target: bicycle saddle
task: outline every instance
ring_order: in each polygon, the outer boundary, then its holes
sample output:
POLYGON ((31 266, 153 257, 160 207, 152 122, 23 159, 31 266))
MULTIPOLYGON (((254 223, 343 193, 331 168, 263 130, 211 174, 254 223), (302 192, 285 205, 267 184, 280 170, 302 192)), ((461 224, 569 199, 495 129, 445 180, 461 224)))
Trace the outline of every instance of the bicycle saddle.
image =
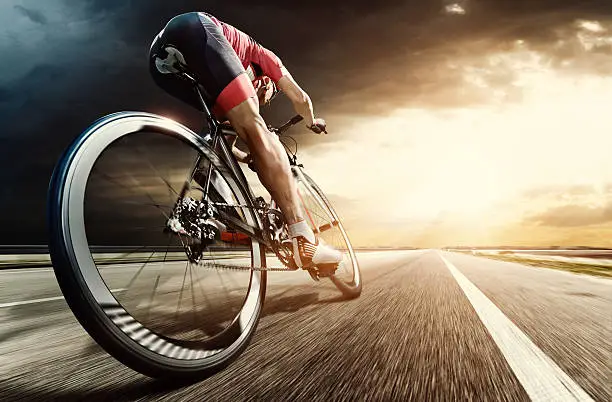
POLYGON ((184 56, 178 49, 171 45, 166 45, 163 49, 166 53, 166 57, 162 59, 159 55, 155 55, 155 65, 158 71, 164 74, 175 74, 181 72, 176 66, 177 64, 180 66, 186 66, 186 62, 184 56))

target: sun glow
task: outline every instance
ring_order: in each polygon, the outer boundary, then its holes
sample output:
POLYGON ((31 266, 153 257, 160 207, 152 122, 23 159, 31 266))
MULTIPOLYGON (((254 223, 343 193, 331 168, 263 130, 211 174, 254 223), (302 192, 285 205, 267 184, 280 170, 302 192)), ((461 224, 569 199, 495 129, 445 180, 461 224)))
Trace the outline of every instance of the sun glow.
POLYGON ((509 48, 484 53, 466 46, 466 56, 447 62, 446 69, 460 75, 460 84, 453 90, 465 95, 467 106, 448 108, 398 108, 387 116, 376 120, 357 118, 347 130, 347 140, 331 150, 324 145, 309 148, 307 157, 322 160, 313 164, 324 185, 340 194, 351 194, 363 207, 352 210, 355 217, 384 206, 384 215, 397 224, 415 222, 431 222, 450 217, 469 222, 465 230, 476 224, 502 225, 520 221, 524 215, 541 209, 576 201, 565 199, 531 201, 521 198, 526 192, 537 187, 582 185, 592 189, 588 204, 600 207, 610 201, 610 193, 603 191, 612 181, 612 118, 610 114, 612 102, 612 39, 606 26, 599 22, 579 22, 572 35, 559 39, 571 44, 579 44, 586 52, 598 46, 602 54, 590 56, 584 54, 553 58, 524 40, 518 39, 509 48), (611 46, 609 54, 603 54, 603 46, 611 46), (351 149, 349 155, 341 149, 351 149), (349 179, 346 172, 350 165, 349 179))
POLYGON ((601 33, 606 31, 606 29, 597 21, 578 20, 577 22, 577 26, 585 30, 596 33, 601 33))

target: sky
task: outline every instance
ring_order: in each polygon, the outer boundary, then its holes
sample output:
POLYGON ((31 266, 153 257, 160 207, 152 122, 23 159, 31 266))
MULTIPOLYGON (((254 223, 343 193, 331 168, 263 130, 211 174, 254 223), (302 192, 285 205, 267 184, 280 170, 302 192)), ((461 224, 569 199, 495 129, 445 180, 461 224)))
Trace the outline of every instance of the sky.
MULTIPOLYGON (((302 163, 334 202, 356 245, 438 247, 456 245, 581 246, 612 247, 612 117, 612 4, 608 1, 506 1, 500 0, 348 2, 296 1, 289 2, 122 0, 5 0, 0 3, 0 104, 0 206, 4 212, 1 244, 46 244, 45 212, 46 192, 52 169, 64 148, 96 118, 120 110, 142 110, 171 117, 195 129, 203 126, 197 112, 157 89, 147 71, 147 51, 154 36, 174 14, 203 9, 253 35, 260 43, 274 51, 313 100, 316 114, 328 120, 329 136, 310 135, 302 128, 294 130, 302 163)), ((263 116, 274 125, 294 115, 287 100, 279 97, 263 116)))

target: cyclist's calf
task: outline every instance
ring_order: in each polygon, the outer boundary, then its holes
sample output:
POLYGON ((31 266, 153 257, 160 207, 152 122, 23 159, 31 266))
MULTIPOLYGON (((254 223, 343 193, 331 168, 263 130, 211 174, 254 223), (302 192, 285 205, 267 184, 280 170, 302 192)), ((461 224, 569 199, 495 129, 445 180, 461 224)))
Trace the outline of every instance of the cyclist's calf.
POLYGON ((285 151, 279 139, 273 134, 269 132, 263 119, 259 114, 259 106, 255 98, 249 98, 248 100, 238 105, 227 113, 227 117, 242 140, 246 142, 257 166, 257 173, 260 180, 279 206, 285 217, 287 223, 292 224, 302 219, 301 212, 298 202, 297 190, 291 172, 285 151))

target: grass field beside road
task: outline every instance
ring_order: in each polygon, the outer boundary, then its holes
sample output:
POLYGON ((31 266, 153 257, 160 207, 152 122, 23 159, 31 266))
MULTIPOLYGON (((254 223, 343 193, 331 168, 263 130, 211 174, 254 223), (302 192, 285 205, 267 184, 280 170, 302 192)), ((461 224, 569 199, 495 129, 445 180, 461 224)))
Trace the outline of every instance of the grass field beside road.
POLYGON ((470 251, 460 251, 467 254, 473 254, 479 256, 502 261, 513 262, 531 266, 556 269, 575 273, 592 275, 601 277, 612 278, 612 267, 607 260, 598 260, 594 258, 587 262, 586 259, 574 260, 570 258, 563 260, 556 259, 552 256, 548 259, 544 256, 536 256, 521 254, 509 253, 479 252, 473 253, 470 251))

